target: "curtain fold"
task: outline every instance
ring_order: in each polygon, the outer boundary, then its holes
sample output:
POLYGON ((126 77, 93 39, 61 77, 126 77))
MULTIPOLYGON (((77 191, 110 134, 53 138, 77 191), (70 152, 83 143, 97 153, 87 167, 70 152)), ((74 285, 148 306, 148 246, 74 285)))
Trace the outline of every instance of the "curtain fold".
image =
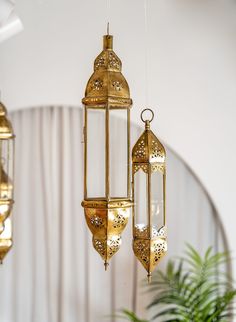
MULTIPOLYGON (((86 225, 81 202, 83 198, 83 146, 82 142, 83 122, 82 108, 75 108, 54 106, 35 108, 13 112, 11 116, 16 135, 15 203, 13 216, 14 230, 14 246, 0 268, 0 322, 119 322, 116 317, 107 317, 122 308, 136 309, 137 313, 146 318, 145 308, 150 298, 140 286, 142 280, 146 278, 146 272, 133 256, 131 230, 131 219, 123 235, 121 248, 111 261, 108 271, 104 271, 103 262, 92 246, 91 235, 86 225)), ((174 153, 167 149, 168 155, 167 198, 168 243, 169 252, 159 267, 164 266, 168 258, 182 254, 185 240, 201 251, 210 245, 218 249, 225 249, 224 236, 214 208, 202 187, 186 166, 174 153)), ((135 141, 143 130, 132 124, 132 135, 135 141)), ((100 180, 98 172, 96 180, 100 180)))

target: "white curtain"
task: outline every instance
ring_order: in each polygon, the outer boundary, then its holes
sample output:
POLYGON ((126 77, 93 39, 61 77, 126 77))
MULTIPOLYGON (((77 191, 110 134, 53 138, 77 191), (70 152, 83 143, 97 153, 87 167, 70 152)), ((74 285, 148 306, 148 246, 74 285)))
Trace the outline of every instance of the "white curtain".
MULTIPOLYGON (((15 112, 11 115, 16 135, 16 154, 15 203, 13 216, 14 232, 14 246, 0 268, 0 322, 118 322, 117 318, 109 316, 123 307, 134 309, 145 318, 146 316, 145 307, 149 299, 140 285, 146 274, 143 268, 134 258, 131 245, 131 221, 124 232, 122 247, 112 260, 108 271, 105 272, 102 260, 92 247, 91 235, 86 226, 81 201, 83 197, 83 156, 82 129, 83 125, 82 108, 54 107, 28 109, 15 112)), ((161 266, 171 257, 182 254, 185 240, 202 251, 211 244, 217 249, 226 247, 223 233, 215 209, 201 186, 184 163, 168 150, 167 210, 168 216, 169 251, 161 266)), ((132 125, 133 140, 137 139, 142 129, 132 125)))

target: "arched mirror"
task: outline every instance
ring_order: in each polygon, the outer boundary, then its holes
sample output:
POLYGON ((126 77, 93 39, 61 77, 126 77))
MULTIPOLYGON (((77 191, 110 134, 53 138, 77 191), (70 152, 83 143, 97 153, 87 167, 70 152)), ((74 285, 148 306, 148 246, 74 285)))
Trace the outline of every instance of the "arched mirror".
MULTIPOLYGON (((1 301, 0 316, 1 322, 119 322, 116 318, 110 316, 116 311, 124 307, 134 310, 145 318, 145 308, 150 295, 144 293, 140 283, 146 276, 145 271, 134 257, 132 249, 131 219, 124 233, 121 249, 111 261, 109 269, 105 273, 103 263, 91 245, 91 235, 86 226, 81 201, 83 197, 83 152, 82 133, 83 122, 82 109, 76 108, 53 106, 20 110, 12 113, 11 117, 17 138, 16 147, 16 168, 14 222, 14 246, 0 269, 1 301)), ((168 254, 159 267, 164 267, 169 258, 183 254, 185 241, 191 244, 200 251, 204 251, 211 244, 215 250, 227 250, 227 242, 219 216, 209 196, 202 185, 184 161, 167 146, 167 194, 168 254)), ((133 143, 138 137, 142 129, 133 124, 131 127, 133 143)), ((124 120, 116 118, 114 122, 114 130, 122 128, 124 120)), ((114 136, 118 143, 121 138, 114 136)), ((96 180, 100 180, 98 172, 96 180)))

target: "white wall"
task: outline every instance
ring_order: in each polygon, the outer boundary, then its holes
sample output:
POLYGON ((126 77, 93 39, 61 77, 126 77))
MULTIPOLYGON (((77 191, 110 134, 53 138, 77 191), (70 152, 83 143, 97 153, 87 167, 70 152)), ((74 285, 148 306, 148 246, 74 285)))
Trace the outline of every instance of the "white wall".
MULTIPOLYGON (((156 110, 158 116, 155 120, 156 129, 161 137, 184 158, 200 178, 210 193, 222 217, 228 234, 231 248, 235 257, 236 243, 235 225, 236 221, 235 207, 236 191, 235 187, 236 177, 236 8, 236 0, 148 0, 149 11, 148 54, 148 79, 149 105, 156 110)), ((92 71, 92 62, 101 49, 101 38, 105 31, 107 18, 106 5, 107 1, 89 0, 84 1, 72 0, 17 0, 17 9, 25 28, 24 32, 0 46, 0 87, 2 91, 2 99, 10 109, 47 104, 66 104, 79 105, 84 91, 85 85, 92 71)), ((140 109, 145 105, 145 45, 143 0, 125 0, 111 1, 111 33, 115 36, 114 47, 123 62, 123 72, 129 82, 135 104, 132 115, 134 121, 139 122, 140 109)))

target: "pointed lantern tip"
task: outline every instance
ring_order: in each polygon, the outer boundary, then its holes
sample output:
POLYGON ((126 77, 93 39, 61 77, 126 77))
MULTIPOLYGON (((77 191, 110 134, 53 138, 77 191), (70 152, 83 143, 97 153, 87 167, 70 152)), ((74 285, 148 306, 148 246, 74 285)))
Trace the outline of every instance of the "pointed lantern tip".
POLYGON ((152 275, 150 271, 147 276, 148 280, 149 285, 150 284, 152 280, 152 275))
POLYGON ((107 271, 109 264, 106 260, 104 263, 105 271, 107 271))

